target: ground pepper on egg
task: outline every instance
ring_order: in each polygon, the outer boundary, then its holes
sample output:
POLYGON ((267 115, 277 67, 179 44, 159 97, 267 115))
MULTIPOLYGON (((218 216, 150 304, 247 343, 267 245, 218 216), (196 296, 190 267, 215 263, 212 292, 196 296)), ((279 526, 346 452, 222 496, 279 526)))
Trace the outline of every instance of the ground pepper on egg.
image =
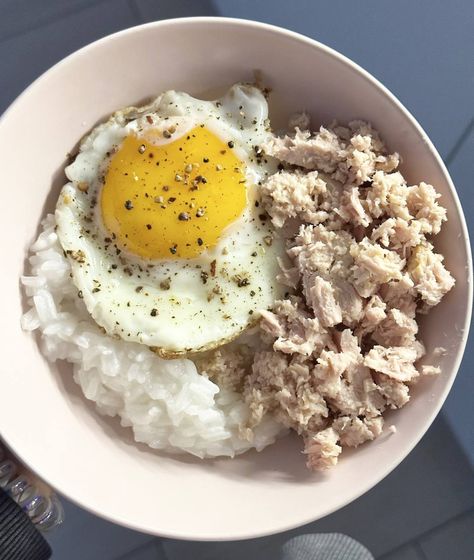
POLYGON ((178 258, 195 256, 215 245, 225 227, 241 213, 246 203, 246 179, 237 156, 224 148, 235 144, 231 140, 226 144, 204 127, 199 126, 168 144, 157 146, 133 136, 126 137, 121 146, 111 158, 101 194, 102 217, 107 228, 116 235, 119 245, 145 258, 164 258, 170 254, 178 258), (194 218, 207 218, 199 224, 194 222, 189 210, 196 208, 194 218), (186 230, 180 229, 173 223, 176 218, 180 222, 186 222, 186 230), (165 205, 159 190, 171 193, 165 205), (202 243, 195 244, 185 242, 188 238, 201 239, 202 243), (142 233, 144 228, 154 231, 150 237, 142 233), (120 198, 125 199, 123 211, 117 202, 120 198), (144 190, 146 201, 140 196, 144 190), (203 149, 208 153, 198 156, 203 149), (159 161, 167 165, 156 166, 159 161), (208 214, 210 208, 214 209, 212 215, 208 214), (133 173, 128 171, 133 163, 133 173), (175 204, 171 210, 168 205, 175 204))

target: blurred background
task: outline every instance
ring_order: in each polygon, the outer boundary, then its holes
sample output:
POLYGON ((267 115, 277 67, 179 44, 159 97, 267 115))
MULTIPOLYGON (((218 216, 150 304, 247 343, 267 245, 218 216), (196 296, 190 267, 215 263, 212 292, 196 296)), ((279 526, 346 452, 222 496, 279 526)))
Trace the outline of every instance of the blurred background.
MULTIPOLYGON (((396 0, 239 0, 0 0, 0 73, 3 77, 0 92, 0 113, 4 111, 17 95, 45 70, 68 54, 92 41, 124 28, 160 19, 190 16, 222 16, 252 19, 277 25, 302 33, 336 49, 369 71, 394 93, 419 121, 433 141, 449 169, 461 199, 472 239, 474 224, 473 178, 474 174, 474 6, 471 0, 396 0)), ((66 520, 63 526, 48 536, 56 560, 188 560, 278 560, 280 544, 292 535, 311 532, 342 532, 360 540, 379 560, 472 560, 474 556, 474 406, 474 348, 469 344, 455 384, 441 413, 422 441, 403 463, 374 489, 345 508, 322 520, 291 532, 256 540, 233 543, 196 543, 159 539, 110 524, 65 501, 66 520)), ((45 133, 28 130, 29 135, 45 133)))

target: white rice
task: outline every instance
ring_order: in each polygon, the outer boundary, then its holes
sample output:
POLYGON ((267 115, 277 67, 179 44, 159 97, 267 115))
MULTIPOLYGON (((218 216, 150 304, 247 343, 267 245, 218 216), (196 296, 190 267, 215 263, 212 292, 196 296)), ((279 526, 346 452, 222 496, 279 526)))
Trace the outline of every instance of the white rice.
POLYGON ((22 328, 29 331, 39 329, 42 334, 42 351, 50 361, 65 360, 73 364, 74 380, 80 385, 85 396, 96 403, 98 410, 105 415, 120 417, 122 426, 131 426, 136 441, 145 443, 154 448, 176 453, 184 451, 200 457, 233 456, 254 447, 259 450, 274 442, 283 427, 269 417, 257 427, 252 443, 242 439, 238 435, 239 425, 247 420, 248 409, 237 393, 222 389, 197 372, 195 364, 189 359, 163 360, 142 345, 112 338, 102 332, 87 311, 70 276, 70 266, 64 255, 55 232, 55 218, 49 214, 42 224, 43 230, 31 248, 31 276, 22 277, 22 282, 29 297, 30 308, 22 318, 22 328))

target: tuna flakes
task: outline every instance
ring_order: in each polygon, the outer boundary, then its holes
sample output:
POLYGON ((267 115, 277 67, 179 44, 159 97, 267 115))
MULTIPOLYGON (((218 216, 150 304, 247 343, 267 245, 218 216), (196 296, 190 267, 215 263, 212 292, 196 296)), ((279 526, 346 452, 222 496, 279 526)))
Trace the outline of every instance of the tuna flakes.
POLYGON ((241 427, 241 434, 252 440, 254 429, 268 413, 303 437, 308 467, 313 470, 325 470, 335 465, 344 447, 356 447, 379 436, 383 429, 384 411, 403 407, 410 399, 410 385, 421 377, 440 374, 440 368, 435 365, 417 365, 426 350, 418 337, 417 314, 429 312, 454 285, 454 280, 431 242, 447 218, 435 188, 428 184, 408 185, 398 168, 400 156, 388 152, 377 132, 367 122, 355 121, 345 126, 334 125, 311 132, 308 114, 299 114, 290 119, 290 133, 282 137, 274 136, 263 147, 267 155, 279 159, 281 170, 267 179, 260 187, 260 199, 276 230, 286 240, 287 262, 281 262, 278 280, 288 288, 286 299, 276 302, 271 310, 262 310, 259 331, 261 342, 251 357, 215 355, 213 375, 233 388, 239 387, 251 412, 247 424, 241 427), (226 366, 227 376, 218 371, 226 366))

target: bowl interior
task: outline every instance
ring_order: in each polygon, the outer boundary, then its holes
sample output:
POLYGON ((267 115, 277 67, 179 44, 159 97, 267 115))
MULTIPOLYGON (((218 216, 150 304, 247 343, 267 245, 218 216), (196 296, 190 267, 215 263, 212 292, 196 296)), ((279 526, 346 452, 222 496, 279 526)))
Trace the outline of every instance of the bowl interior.
POLYGON ((83 506, 111 520, 146 532, 191 539, 226 539, 251 537, 279 531, 316 519, 344 505, 377 483, 404 458, 429 426, 445 398, 455 376, 463 349, 470 312, 469 247, 461 210, 447 174, 429 140, 403 108, 365 73, 329 49, 289 32, 250 22, 204 18, 168 21, 142 26, 108 37, 70 56, 39 79, 16 101, 0 122, 0 151, 3 155, 1 190, 5 210, 0 225, 3 243, 1 289, 3 295, 1 329, 3 356, 0 366, 0 423, 2 436, 21 458, 62 493, 83 506), (382 134, 390 148, 403 154, 403 170, 410 183, 424 180, 437 186, 450 219, 435 242, 457 280, 456 287, 423 322, 422 335, 428 349, 427 362, 436 345, 449 350, 441 360, 442 376, 416 385, 410 405, 389 417, 386 425, 394 424, 398 430, 354 451, 345 451, 338 467, 325 476, 306 473, 299 440, 290 436, 259 454, 252 452, 232 460, 199 461, 189 457, 166 457, 133 442, 130 431, 120 427, 118 421, 101 418, 80 394, 67 364, 49 365, 40 354, 35 337, 21 332, 19 320, 24 302, 19 287, 19 276, 24 272, 26 251, 37 233, 39 222, 47 210, 51 210, 64 179, 63 171, 66 155, 89 129, 115 109, 142 101, 166 89, 180 89, 197 96, 210 96, 241 80, 253 80, 253 70, 261 70, 265 84, 272 89, 271 116, 276 127, 283 125, 289 113, 305 108, 312 114, 314 124, 367 118, 382 134))

